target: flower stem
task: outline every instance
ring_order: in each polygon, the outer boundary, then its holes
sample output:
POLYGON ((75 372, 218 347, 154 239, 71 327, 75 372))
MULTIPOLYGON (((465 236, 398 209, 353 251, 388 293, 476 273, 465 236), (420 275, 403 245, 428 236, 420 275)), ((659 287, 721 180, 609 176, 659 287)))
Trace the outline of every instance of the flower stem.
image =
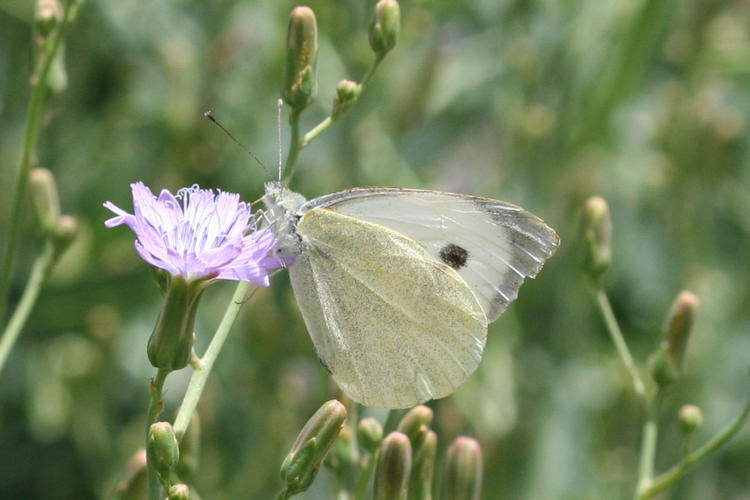
POLYGON ((647 404, 648 400, 644 383, 638 371, 621 330, 612 310, 611 305, 604 290, 597 287, 594 291, 596 302, 610 336, 622 361, 630 375, 634 391, 642 403, 647 404))
POLYGON ((16 308, 0 338, 0 373, 31 312, 55 259, 55 252, 52 240, 48 238, 45 242, 42 252, 36 259, 33 265, 24 291, 16 308))
POLYGON ((367 497, 368 487, 377 462, 378 450, 376 449, 367 457, 366 462, 362 468, 355 491, 354 496, 352 500, 363 500, 367 497))
MULTIPOLYGON (((300 151, 306 147, 314 140, 335 123, 340 116, 335 118, 331 115, 328 116, 300 138, 299 125, 299 119, 301 110, 292 110, 290 117, 291 134, 289 154, 285 165, 284 182, 287 183, 291 180, 295 165, 300 151)), ((363 77, 359 85, 363 88, 372 76, 382 60, 383 55, 376 57, 373 63, 363 77)))
MULTIPOLYGON (((150 427, 157 419, 163 408, 163 400, 162 396, 163 390, 163 386, 169 371, 165 369, 159 368, 150 385, 150 401, 148 411, 148 418, 146 428, 146 448, 148 451, 148 436, 150 427)), ((148 496, 149 500, 159 500, 161 485, 151 464, 148 464, 148 496)))
POLYGON ((242 306, 247 293, 252 285, 248 282, 240 281, 237 286, 233 296, 209 345, 199 363, 194 363, 195 368, 174 423, 174 430, 178 440, 181 440, 189 424, 191 417, 195 410, 215 361, 242 306))
POLYGON ((674 466, 666 472, 658 476, 651 481, 642 485, 639 489, 637 497, 640 500, 644 500, 652 498, 659 493, 665 490, 674 483, 681 478, 704 459, 723 445, 741 429, 750 413, 750 400, 748 402, 741 413, 729 424, 709 441, 700 448, 689 454, 678 464, 674 466))
POLYGON ((46 83, 54 59, 70 23, 83 0, 70 0, 65 5, 61 22, 54 34, 45 44, 43 54, 36 67, 31 79, 31 93, 26 115, 26 123, 22 153, 18 168, 9 221, 10 227, 5 239, 6 243, 2 261, 0 265, 0 326, 4 325, 13 264, 20 234, 20 227, 23 203, 26 198, 26 193, 30 171, 35 160, 37 143, 41 122, 41 118, 47 95, 46 83))
POLYGON ((289 119, 291 131, 290 146, 284 170, 284 175, 283 179, 286 185, 291 180, 299 153, 303 146, 300 143, 299 134, 299 122, 301 110, 293 109, 289 119))
POLYGON ((649 484, 653 479, 658 431, 658 418, 660 410, 662 397, 661 391, 659 391, 649 406, 646 420, 644 424, 638 472, 638 478, 635 497, 636 500, 638 499, 638 493, 644 486, 649 484))

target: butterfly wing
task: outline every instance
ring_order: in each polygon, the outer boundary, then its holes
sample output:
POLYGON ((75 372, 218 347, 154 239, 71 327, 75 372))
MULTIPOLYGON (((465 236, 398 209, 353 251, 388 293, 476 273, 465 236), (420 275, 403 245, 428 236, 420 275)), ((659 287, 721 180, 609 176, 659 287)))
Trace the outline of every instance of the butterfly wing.
POLYGON ((389 408, 404 408, 452 393, 477 367, 486 340, 487 321, 480 304, 461 276, 452 268, 429 255, 423 246, 409 237, 379 225, 331 209, 311 209, 303 215, 297 226, 304 250, 290 269, 290 276, 295 295, 319 357, 342 389, 354 400, 369 406, 389 408))
POLYGON ((393 188, 357 188, 320 197, 306 203, 302 209, 326 208, 387 227, 421 243, 431 257, 452 267, 462 276, 477 298, 488 321, 494 321, 517 296, 518 290, 526 277, 534 277, 546 261, 555 251, 559 243, 558 235, 539 218, 515 205, 491 199, 436 191, 393 188))

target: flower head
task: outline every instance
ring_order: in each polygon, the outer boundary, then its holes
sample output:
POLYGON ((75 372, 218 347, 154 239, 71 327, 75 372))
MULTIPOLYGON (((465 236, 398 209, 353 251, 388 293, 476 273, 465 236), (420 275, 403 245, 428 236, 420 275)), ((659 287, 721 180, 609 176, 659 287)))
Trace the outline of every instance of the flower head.
POLYGON ((221 192, 215 195, 211 189, 200 189, 197 185, 179 190, 176 196, 163 189, 157 198, 141 181, 131 185, 133 198, 134 214, 129 214, 109 201, 103 205, 117 215, 104 223, 109 228, 124 224, 131 228, 136 235, 135 248, 145 261, 172 274, 181 276, 188 280, 213 278, 248 281, 258 286, 269 286, 269 270, 282 266, 278 259, 266 256, 277 241, 271 230, 256 229, 257 218, 252 216, 250 205, 241 201, 238 194, 221 192))

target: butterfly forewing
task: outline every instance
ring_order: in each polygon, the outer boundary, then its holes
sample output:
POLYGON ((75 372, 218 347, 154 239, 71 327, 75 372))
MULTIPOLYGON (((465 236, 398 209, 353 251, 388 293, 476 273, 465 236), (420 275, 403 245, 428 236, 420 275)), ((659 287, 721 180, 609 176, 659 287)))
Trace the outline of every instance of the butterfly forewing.
POLYGON ((431 257, 450 266, 460 274, 477 298, 488 321, 494 321, 516 297, 524 278, 535 276, 545 262, 556 250, 559 240, 555 232, 539 218, 515 205, 485 198, 434 191, 391 188, 360 188, 319 197, 310 201, 303 209, 326 208, 387 227, 420 243, 431 257))
POLYGON ((462 277, 450 266, 437 259, 422 245, 411 237, 339 211, 318 208, 306 211, 297 225, 297 232, 302 239, 304 250, 290 270, 291 280, 297 300, 319 356, 341 388, 354 400, 370 406, 393 408, 403 408, 450 394, 475 370, 479 362, 486 338, 487 320, 481 305, 462 277))

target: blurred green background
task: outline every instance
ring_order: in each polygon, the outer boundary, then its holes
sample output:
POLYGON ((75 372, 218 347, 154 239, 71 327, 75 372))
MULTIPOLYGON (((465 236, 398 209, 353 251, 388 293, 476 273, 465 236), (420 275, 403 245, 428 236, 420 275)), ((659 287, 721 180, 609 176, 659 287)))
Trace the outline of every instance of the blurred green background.
MULTIPOLYGON (((525 284, 518 300, 492 327, 481 367, 454 396, 433 403, 441 455, 454 436, 468 434, 481 441, 485 457, 484 499, 581 499, 630 498, 634 487, 642 419, 624 370, 587 293, 578 260, 577 223, 580 206, 589 195, 603 195, 610 203, 614 223, 613 260, 606 287, 640 368, 660 341, 660 326, 675 294, 685 287, 700 296, 701 308, 685 362, 685 378, 665 399, 656 471, 664 470, 679 458, 680 435, 673 415, 685 402, 702 406, 706 421, 697 442, 712 435, 739 412, 748 397, 750 349, 750 166, 747 147, 750 100, 750 2, 699 0, 438 1, 403 1, 401 37, 357 103, 341 121, 301 153, 293 188, 310 197, 357 185, 425 187, 488 196, 519 204, 544 218, 561 235, 562 245, 537 279, 525 284)), ((161 302, 149 269, 134 252, 132 232, 105 228, 104 200, 131 209, 129 184, 141 179, 155 191, 195 184, 238 192, 248 201, 260 197, 267 174, 200 115, 208 108, 273 171, 277 160, 276 114, 288 14, 296 4, 288 1, 86 1, 65 42, 68 90, 50 100, 39 145, 39 164, 55 172, 64 212, 78 216, 82 233, 56 270, 0 377, 0 498, 87 499, 105 497, 142 438, 151 375, 144 348, 161 302)), ((318 362, 283 272, 245 306, 199 405, 203 431, 198 489, 206 499, 269 498, 279 489, 278 467, 300 427, 323 401, 338 394, 318 362)), ((0 240, 6 235, 11 193, 20 152, 33 58, 31 1, 0 0, 0 240)), ((302 115, 305 131, 325 116, 340 78, 359 79, 372 59, 366 32, 374 1, 307 2, 317 14, 320 35, 319 100, 302 115)), ((665 499, 749 498, 750 436, 746 429, 666 495, 665 499)), ((224 282, 208 290, 197 319, 198 346, 203 349, 234 288, 224 282)), ((17 302, 37 246, 29 213, 10 298, 17 302)), ((166 390, 167 415, 174 413, 190 374, 185 369, 169 377, 166 390)), ((332 498, 325 470, 302 498, 332 498)))

